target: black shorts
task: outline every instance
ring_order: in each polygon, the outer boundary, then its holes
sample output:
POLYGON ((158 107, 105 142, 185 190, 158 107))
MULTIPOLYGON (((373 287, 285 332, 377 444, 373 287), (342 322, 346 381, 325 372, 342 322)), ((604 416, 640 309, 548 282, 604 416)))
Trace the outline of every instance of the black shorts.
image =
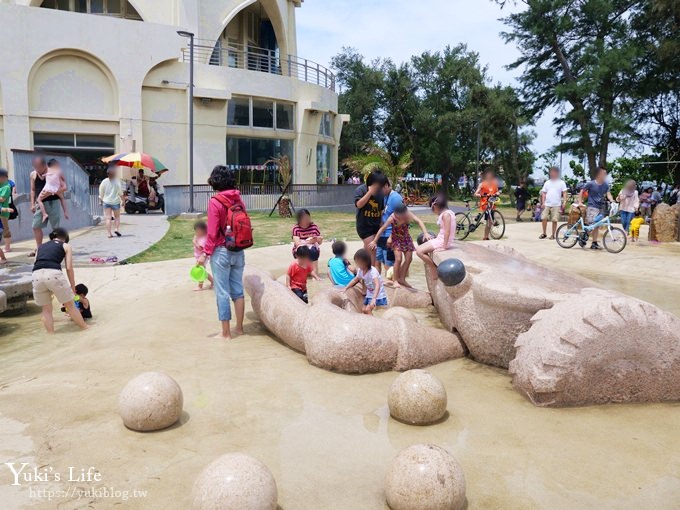
POLYGON ((377 227, 371 227, 357 228, 357 233, 362 240, 363 240, 376 235, 380 228, 379 224, 377 227))
POLYGON ((526 201, 524 200, 517 200, 516 209, 518 211, 524 211, 526 208, 526 201))
POLYGON ((293 293, 304 302, 308 304, 308 297, 307 292, 294 288, 296 289, 292 289, 293 293))

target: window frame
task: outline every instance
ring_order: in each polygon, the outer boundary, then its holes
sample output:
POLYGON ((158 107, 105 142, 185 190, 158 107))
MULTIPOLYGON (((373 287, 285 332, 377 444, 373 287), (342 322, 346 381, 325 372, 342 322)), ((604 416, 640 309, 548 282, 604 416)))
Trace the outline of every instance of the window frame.
POLYGON ((91 150, 95 151, 102 150, 110 150, 115 152, 116 136, 112 134, 100 133, 76 133, 58 132, 34 131, 32 134, 34 148, 55 149, 91 150), (36 135, 51 136, 59 135, 72 137, 73 143, 70 145, 52 145, 36 143, 36 135), (82 146, 78 144, 78 135, 83 136, 95 136, 110 137, 112 142, 112 146, 103 146, 88 145, 82 146))
POLYGON ((280 131, 288 133, 295 132, 296 120, 295 116, 296 110, 296 104, 289 101, 281 101, 265 97, 236 95, 229 99, 229 103, 235 99, 248 99, 249 109, 249 120, 248 125, 233 124, 229 124, 229 104, 227 107, 227 117, 226 122, 227 128, 246 128, 260 131, 259 130, 267 132, 272 131, 280 131), (254 101, 271 102, 273 111, 273 127, 254 126, 254 109, 253 105, 254 101), (292 107, 291 120, 292 127, 288 128, 278 128, 278 105, 284 105, 292 107))

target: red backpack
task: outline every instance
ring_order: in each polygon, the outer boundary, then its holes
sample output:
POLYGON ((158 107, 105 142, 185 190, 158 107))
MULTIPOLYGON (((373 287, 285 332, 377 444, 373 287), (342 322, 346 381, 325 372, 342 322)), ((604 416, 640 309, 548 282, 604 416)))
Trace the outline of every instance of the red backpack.
POLYGON ((218 194, 213 197, 227 209, 227 223, 225 227, 225 243, 229 251, 241 251, 254 245, 252 224, 244 206, 240 203, 235 204, 225 197, 218 194), (228 233, 229 228, 231 232, 228 233))

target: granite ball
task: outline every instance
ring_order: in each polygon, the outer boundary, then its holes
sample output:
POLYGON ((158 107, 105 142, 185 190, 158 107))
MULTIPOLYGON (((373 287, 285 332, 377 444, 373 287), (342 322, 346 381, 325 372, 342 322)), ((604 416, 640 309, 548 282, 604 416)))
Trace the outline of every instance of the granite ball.
POLYGON ((448 287, 457 285, 463 281, 466 275, 466 270, 463 262, 458 259, 452 258, 444 260, 440 263, 437 269, 439 279, 444 285, 448 287))
POLYGON ((393 381, 388 394, 388 407, 393 418, 405 423, 415 425, 424 425, 433 423, 439 420, 445 415, 447 407, 447 394, 444 386, 439 379, 427 371, 419 369, 414 369, 402 373, 393 381))
POLYGON ((146 372, 137 376, 128 382, 121 392, 119 398, 119 412, 124 424, 130 429, 144 432, 164 429, 176 423, 180 418, 183 407, 183 395, 180 387, 173 378, 161 372, 146 372))
MULTIPOLYGON (((417 239, 417 244, 420 245, 424 244, 426 242, 424 238, 424 233, 421 232, 418 236, 417 239)), ((428 232, 431 238, 434 238, 438 236, 436 234, 432 232, 428 232)))
POLYGON ((397 318, 402 318, 408 321, 417 322, 417 316, 410 310, 406 308, 397 306, 396 307, 392 307, 386 310, 382 316, 383 319, 389 320, 397 318))
POLYGON ((219 457, 204 469, 199 475, 194 484, 192 494, 192 510, 273 510, 277 508, 278 493, 275 479, 266 465, 260 461, 248 455, 241 453, 231 453, 219 457))
POLYGON ((387 503, 392 510, 462 510, 466 506, 465 487, 465 479, 461 466, 449 452, 435 445, 427 444, 417 444, 402 450, 392 462, 389 467, 385 482, 385 491, 387 503))

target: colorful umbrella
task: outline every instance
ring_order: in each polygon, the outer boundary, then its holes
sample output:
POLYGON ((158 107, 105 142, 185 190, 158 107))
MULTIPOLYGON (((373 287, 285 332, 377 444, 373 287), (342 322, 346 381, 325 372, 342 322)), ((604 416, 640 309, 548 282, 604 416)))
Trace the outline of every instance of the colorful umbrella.
POLYGON ((128 153, 122 153, 101 159, 103 162, 120 166, 124 166, 137 169, 147 169, 154 173, 157 176, 169 170, 156 158, 145 153, 132 152, 128 153))

